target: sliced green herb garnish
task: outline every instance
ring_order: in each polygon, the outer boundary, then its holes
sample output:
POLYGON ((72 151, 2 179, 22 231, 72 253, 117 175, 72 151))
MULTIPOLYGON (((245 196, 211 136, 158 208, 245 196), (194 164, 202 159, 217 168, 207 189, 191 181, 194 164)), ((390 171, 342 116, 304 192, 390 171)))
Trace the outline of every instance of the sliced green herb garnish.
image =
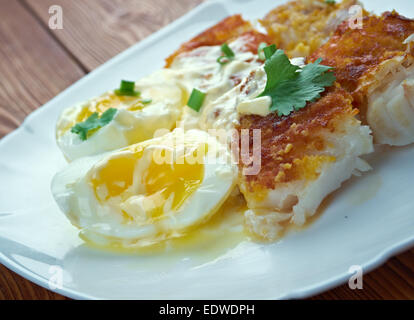
POLYGON ((198 112, 200 109, 202 105, 205 98, 206 94, 202 92, 197 89, 193 89, 188 101, 187 104, 189 107, 198 112))
POLYGON ((235 55, 231 48, 225 43, 221 46, 221 50, 223 55, 218 58, 217 61, 219 63, 223 65, 229 62, 234 59, 235 55))
POLYGON ((121 96, 139 96, 140 94, 140 92, 135 90, 135 82, 128 81, 122 80, 121 83, 120 88, 115 90, 115 94, 121 96))
POLYGON ((264 68, 267 75, 267 81, 265 89, 259 96, 271 96, 272 102, 270 109, 273 112, 277 112, 279 116, 286 116, 295 110, 298 110, 305 107, 308 102, 312 102, 320 98, 320 94, 325 91, 325 88, 332 86, 336 79, 333 73, 329 71, 334 68, 325 65, 321 65, 322 59, 319 59, 314 63, 309 64, 301 68, 292 64, 286 55, 283 50, 278 50, 271 56, 266 55, 266 47, 264 50, 266 56, 266 60, 264 68))
POLYGON ((229 58, 234 58, 235 56, 234 52, 232 50, 227 44, 228 43, 224 43, 221 47, 221 52, 222 50, 223 54, 229 58))
POLYGON ((228 59, 228 58, 224 56, 220 56, 217 60, 218 63, 222 65, 224 65, 228 63, 229 61, 230 63, 230 59, 228 59))
POLYGON ((152 99, 145 99, 141 101, 143 102, 141 103, 146 104, 150 104, 152 101, 152 99))
POLYGON ((334 0, 325 0, 325 3, 328 4, 336 4, 336 1, 334 0))
POLYGON ((71 132, 79 135, 80 139, 83 141, 85 141, 93 131, 103 127, 112 121, 117 111, 114 107, 107 110, 99 117, 99 113, 95 112, 84 121, 77 124, 71 128, 71 132))

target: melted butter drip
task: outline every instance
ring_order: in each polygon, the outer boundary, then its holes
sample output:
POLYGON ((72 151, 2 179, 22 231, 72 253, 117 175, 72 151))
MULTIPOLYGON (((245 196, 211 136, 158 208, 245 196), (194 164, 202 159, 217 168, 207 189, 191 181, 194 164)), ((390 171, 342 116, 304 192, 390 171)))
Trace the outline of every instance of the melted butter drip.
POLYGON ((150 244, 146 246, 126 246, 114 239, 103 246, 101 246, 89 240, 87 235, 81 232, 80 237, 86 242, 87 246, 114 253, 131 254, 143 256, 172 256, 178 258, 189 258, 194 259, 201 263, 212 261, 234 248, 241 243, 250 239, 244 230, 244 211, 247 209, 245 201, 241 194, 237 194, 229 197, 224 203, 213 217, 205 223, 187 231, 187 233, 155 243, 150 244))

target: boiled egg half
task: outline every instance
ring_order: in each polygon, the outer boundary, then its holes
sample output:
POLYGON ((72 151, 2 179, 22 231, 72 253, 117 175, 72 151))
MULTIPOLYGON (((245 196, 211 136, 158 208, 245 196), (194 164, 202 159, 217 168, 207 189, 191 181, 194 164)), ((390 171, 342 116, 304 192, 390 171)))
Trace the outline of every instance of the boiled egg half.
POLYGON ((64 110, 58 120, 56 128, 57 143, 68 161, 72 161, 79 158, 117 149, 152 138, 155 131, 159 129, 173 129, 182 112, 182 107, 186 104, 187 94, 176 82, 163 76, 163 72, 158 72, 156 77, 152 76, 142 79, 135 83, 135 90, 140 93, 136 96, 119 95, 114 91, 110 91, 100 96, 64 110), (115 114, 109 123, 96 130, 90 131, 85 139, 70 130, 77 124, 85 122, 92 114, 97 113, 98 117, 110 109, 117 109, 115 114))
POLYGON ((181 236, 201 225, 213 216, 228 197, 234 188, 237 178, 237 166, 232 162, 231 153, 226 145, 219 143, 217 139, 206 132, 194 129, 184 132, 181 128, 158 137, 111 152, 79 159, 71 163, 54 177, 52 184, 52 193, 59 206, 73 224, 81 229, 84 237, 93 242, 103 246, 114 242, 125 247, 146 245, 181 236))

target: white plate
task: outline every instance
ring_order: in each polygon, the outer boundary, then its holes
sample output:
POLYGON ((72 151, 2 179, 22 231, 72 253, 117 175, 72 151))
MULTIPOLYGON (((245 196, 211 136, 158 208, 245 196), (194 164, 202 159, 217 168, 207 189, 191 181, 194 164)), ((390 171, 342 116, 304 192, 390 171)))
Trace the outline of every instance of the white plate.
MULTIPOLYGON (((222 255, 211 261, 188 255, 144 257, 109 253, 87 248, 77 236, 78 232, 59 211, 50 194, 50 182, 53 175, 66 164, 54 141, 54 127, 58 114, 63 108, 117 86, 122 78, 135 79, 163 66, 163 59, 181 43, 230 14, 241 13, 248 19, 258 18, 283 1, 268 0, 233 0, 229 1, 208 1, 180 19, 111 60, 75 84, 28 117, 22 126, 0 141, 0 262, 31 281, 48 288, 49 280, 58 280, 59 272, 53 265, 62 268, 63 287, 54 290, 71 298, 192 299, 262 299, 307 297, 348 281, 350 265, 359 265, 368 271, 378 266, 391 256, 414 245, 414 194, 412 184, 414 180, 414 147, 401 148, 377 155, 371 162, 375 170, 361 178, 354 178, 339 191, 320 219, 306 230, 290 234, 275 244, 266 245, 244 242, 222 255)), ((404 15, 414 17, 414 5, 411 1, 365 0, 366 7, 378 13, 395 8, 404 15)))

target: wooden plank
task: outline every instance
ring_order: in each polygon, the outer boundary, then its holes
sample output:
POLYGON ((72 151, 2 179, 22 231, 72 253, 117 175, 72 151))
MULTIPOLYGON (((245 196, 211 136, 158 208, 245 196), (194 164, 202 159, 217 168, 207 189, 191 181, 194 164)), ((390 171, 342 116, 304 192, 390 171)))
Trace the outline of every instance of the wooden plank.
MULTIPOLYGON (((84 75, 82 69, 71 59, 69 54, 57 43, 53 39, 46 29, 18 1, 0 0, 0 74, 1 78, 0 91, 0 138, 17 127, 29 113, 52 98, 64 89, 84 75)), ((0 264, 0 300, 9 299, 62 299, 62 297, 38 286, 12 272, 0 264)))
POLYGON ((48 33, 24 7, 17 1, 0 0, 0 73, 1 77, 0 94, 0 137, 16 128, 29 113, 52 98, 65 88, 84 75, 80 67, 70 59, 69 55, 54 41, 48 33))
POLYGON ((4 266, 0 265, 0 300, 66 300, 67 298, 38 286, 14 273, 5 268, 4 266))
POLYGON ((93 70, 102 63, 176 19, 203 1, 204 0, 182 0, 178 1, 164 0, 143 1, 131 0, 94 0, 80 1, 50 0, 25 0, 27 4, 40 19, 47 25, 50 17, 48 11, 50 5, 60 5, 63 10, 63 29, 54 31, 55 35, 64 46, 77 57, 82 64, 89 70, 93 70))

